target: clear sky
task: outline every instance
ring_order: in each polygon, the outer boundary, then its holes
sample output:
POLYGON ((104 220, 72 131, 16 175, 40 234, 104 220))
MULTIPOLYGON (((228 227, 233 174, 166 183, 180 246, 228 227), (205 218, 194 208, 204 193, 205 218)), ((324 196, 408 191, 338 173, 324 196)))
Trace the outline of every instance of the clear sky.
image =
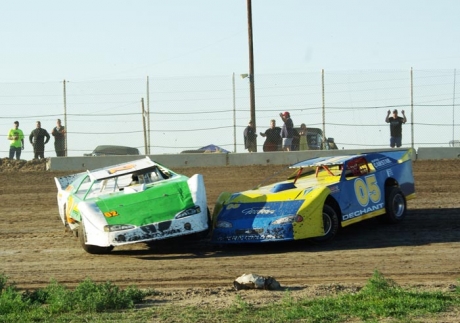
MULTIPOLYGON (((247 0, 77 0, 14 0, 0 3, 0 72, 0 82, 36 82, 69 79, 81 81, 152 76, 228 75, 234 72, 245 73, 248 69, 247 0)), ((255 73, 275 73, 308 72, 321 70, 380 69, 451 69, 459 67, 460 51, 460 1, 454 0, 320 0, 252 0, 255 73)))

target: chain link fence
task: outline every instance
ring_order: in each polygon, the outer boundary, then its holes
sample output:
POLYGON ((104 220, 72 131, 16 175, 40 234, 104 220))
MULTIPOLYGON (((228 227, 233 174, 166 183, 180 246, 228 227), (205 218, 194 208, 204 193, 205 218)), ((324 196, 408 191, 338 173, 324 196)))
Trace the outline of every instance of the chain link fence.
MULTIPOLYGON (((40 83, 31 82, 9 83, 0 83, 0 106, 3 112, 0 119, 1 156, 8 157, 9 145, 6 136, 14 121, 18 120, 25 135, 25 149, 21 158, 33 159, 33 150, 29 142, 29 135, 38 120, 50 134, 59 117, 67 129, 67 156, 79 156, 89 153, 98 145, 120 145, 138 148, 142 154, 172 154, 195 149, 212 144, 233 152, 244 152, 243 132, 250 118, 249 81, 243 73, 223 76, 174 77, 151 77, 132 79, 75 82, 71 80, 40 83)), ((310 127, 322 128, 327 137, 333 137, 339 149, 360 148, 389 148, 389 125, 384 122, 388 110, 405 110, 407 122, 403 127, 403 147, 446 147, 459 144, 458 123, 460 116, 456 95, 456 70, 409 70, 403 71, 379 70, 367 71, 323 71, 293 74, 265 74, 255 75, 255 104, 257 132, 264 132, 269 126, 270 119, 275 119, 281 125, 280 112, 289 111, 296 127, 303 123, 310 127)), ((45 149, 45 157, 55 156, 52 137, 45 149)), ((258 151, 262 151, 263 138, 258 136, 258 151)))

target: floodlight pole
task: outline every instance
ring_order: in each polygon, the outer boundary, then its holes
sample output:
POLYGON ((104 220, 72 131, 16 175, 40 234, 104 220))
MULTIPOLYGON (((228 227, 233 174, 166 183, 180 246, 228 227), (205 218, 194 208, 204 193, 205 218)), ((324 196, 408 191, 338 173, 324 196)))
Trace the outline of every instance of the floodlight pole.
POLYGON ((145 155, 148 155, 148 145, 146 129, 146 113, 144 105, 144 98, 141 98, 142 117, 143 124, 144 140, 144 145, 145 155))
MULTIPOLYGON (((249 53, 249 72, 250 94, 250 119, 252 120, 254 128, 254 132, 256 133, 256 124, 255 101, 254 77, 254 67, 253 48, 253 44, 252 21, 252 7, 251 0, 247 0, 248 29, 249 53)), ((257 153, 257 142, 256 142, 255 150, 257 153)), ((257 140, 257 138, 254 140, 258 141, 257 140)))

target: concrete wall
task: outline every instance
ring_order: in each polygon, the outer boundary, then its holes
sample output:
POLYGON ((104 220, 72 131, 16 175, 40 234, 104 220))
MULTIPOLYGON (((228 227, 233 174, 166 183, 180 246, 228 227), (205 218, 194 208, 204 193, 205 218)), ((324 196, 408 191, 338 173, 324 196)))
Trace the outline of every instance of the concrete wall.
MULTIPOLYGON (((381 151, 388 151, 388 149, 364 149, 360 150, 336 150, 289 152, 231 153, 227 154, 223 153, 193 153, 189 154, 153 155, 148 156, 152 159, 172 169, 180 167, 220 167, 230 165, 234 166, 257 165, 286 165, 296 163, 300 161, 315 157, 345 155, 381 151)), ((48 162, 47 169, 53 171, 73 171, 78 172, 105 167, 137 159, 144 158, 144 156, 108 156, 86 157, 51 157, 48 162)), ((460 147, 449 147, 445 148, 419 148, 416 154, 413 155, 413 160, 418 159, 448 159, 459 158, 460 154, 460 147)))
POLYGON ((456 159, 460 157, 460 147, 446 147, 448 148, 440 147, 435 147, 431 148, 427 147, 428 148, 419 148, 417 151, 417 159, 423 160, 448 159, 456 159))
MULTIPOLYGON (((387 151, 389 149, 360 149, 358 150, 316 150, 285 152, 279 151, 262 153, 237 153, 223 154, 219 153, 191 154, 157 155, 149 155, 151 159, 173 169, 179 167, 211 167, 226 166, 230 165, 234 166, 257 165, 287 165, 296 163, 303 160, 316 157, 360 154, 368 152, 387 151)), ((47 169, 53 171, 84 171, 88 169, 95 169, 126 162, 137 159, 144 158, 144 156, 101 156, 97 157, 52 157, 48 160, 47 169)), ((421 160, 428 159, 453 159, 460 158, 460 147, 447 147, 445 148, 418 148, 417 154, 413 154, 413 160, 417 159, 421 160)))

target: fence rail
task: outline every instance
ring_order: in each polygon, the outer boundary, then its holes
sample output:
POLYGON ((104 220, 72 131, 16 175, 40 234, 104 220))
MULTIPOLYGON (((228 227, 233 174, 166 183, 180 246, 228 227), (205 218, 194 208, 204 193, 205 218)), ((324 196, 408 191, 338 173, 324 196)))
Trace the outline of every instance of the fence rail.
MULTIPOLYGON (((32 159, 32 147, 28 143, 28 136, 35 126, 35 121, 40 120, 43 128, 51 132, 58 117, 66 121, 68 150, 68 156, 80 156, 93 150, 96 146, 109 144, 136 147, 143 153, 157 154, 178 153, 184 150, 196 149, 211 143, 233 152, 244 152, 243 131, 250 118, 249 83, 247 79, 234 78, 234 74, 225 76, 167 77, 73 82, 72 80, 41 83, 26 82, 14 83, 0 83, 0 107, 4 112, 0 118, 1 154, 7 157, 9 147, 6 136, 14 121, 18 120, 26 136, 26 147, 22 157, 32 159)), ((303 123, 310 127, 323 128, 327 137, 333 137, 339 149, 368 148, 384 148, 389 146, 389 126, 385 121, 387 110, 405 110, 408 121, 403 127, 403 147, 447 147, 457 145, 459 140, 458 130, 460 115, 456 95, 456 70, 375 70, 370 71, 320 71, 312 73, 278 74, 258 74, 255 80, 255 103, 257 132, 267 129, 272 118, 280 125, 279 112, 289 111, 296 127, 303 123)), ((45 156, 55 156, 52 140, 46 147, 45 156)), ((262 152, 263 138, 258 137, 258 150, 262 152)))

